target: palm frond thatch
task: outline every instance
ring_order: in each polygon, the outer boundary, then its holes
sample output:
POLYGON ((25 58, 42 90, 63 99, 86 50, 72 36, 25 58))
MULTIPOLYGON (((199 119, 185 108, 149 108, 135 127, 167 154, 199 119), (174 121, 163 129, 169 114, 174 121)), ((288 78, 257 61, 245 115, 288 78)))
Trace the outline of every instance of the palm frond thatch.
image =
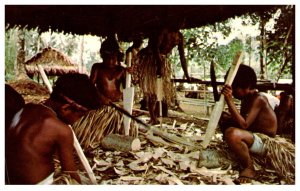
POLYGON ((51 47, 47 47, 25 62, 25 69, 28 75, 32 74, 31 75, 39 72, 38 71, 37 65, 42 65, 47 75, 61 75, 67 73, 73 72, 78 72, 78 68, 76 64, 66 55, 58 50, 51 47))

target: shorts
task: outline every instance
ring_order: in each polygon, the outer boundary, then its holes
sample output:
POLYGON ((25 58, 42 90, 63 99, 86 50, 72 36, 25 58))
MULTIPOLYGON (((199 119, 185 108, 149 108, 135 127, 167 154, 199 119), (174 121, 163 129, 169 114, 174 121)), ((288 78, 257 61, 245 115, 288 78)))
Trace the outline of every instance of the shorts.
POLYGON ((54 172, 52 173, 47 177, 43 180, 36 184, 37 185, 49 185, 53 183, 54 179, 54 172))
POLYGON ((251 153, 258 154, 256 155, 263 156, 265 154, 265 150, 263 140, 260 138, 258 134, 254 133, 253 134, 253 138, 254 140, 252 145, 249 149, 251 153))

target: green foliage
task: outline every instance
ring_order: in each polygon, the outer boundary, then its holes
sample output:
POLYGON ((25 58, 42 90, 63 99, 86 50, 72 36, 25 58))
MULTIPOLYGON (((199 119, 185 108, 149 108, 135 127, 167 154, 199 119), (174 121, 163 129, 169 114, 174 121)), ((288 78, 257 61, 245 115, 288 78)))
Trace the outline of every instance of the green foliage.
POLYGON ((5 78, 6 80, 10 80, 14 78, 14 65, 15 65, 17 49, 16 44, 17 44, 16 37, 16 29, 14 28, 10 29, 7 29, 5 33, 5 78))

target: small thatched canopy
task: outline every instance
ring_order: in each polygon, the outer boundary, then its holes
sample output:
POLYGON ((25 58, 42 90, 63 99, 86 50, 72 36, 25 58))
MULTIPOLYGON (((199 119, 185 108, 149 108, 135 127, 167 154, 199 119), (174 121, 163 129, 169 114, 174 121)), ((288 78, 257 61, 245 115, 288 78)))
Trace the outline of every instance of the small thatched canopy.
POLYGON ((45 72, 48 76, 59 76, 68 73, 77 73, 78 71, 78 66, 69 58, 66 55, 59 51, 51 47, 46 47, 48 48, 45 48, 30 59, 25 62, 25 69, 27 73, 27 75, 32 76, 39 73, 38 67, 36 66, 40 65, 44 68, 45 72))

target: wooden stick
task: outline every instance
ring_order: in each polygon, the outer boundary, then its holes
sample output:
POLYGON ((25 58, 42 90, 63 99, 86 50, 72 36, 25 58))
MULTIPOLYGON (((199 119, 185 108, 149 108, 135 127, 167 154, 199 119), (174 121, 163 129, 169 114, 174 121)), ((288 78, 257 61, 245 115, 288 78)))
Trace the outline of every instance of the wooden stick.
MULTIPOLYGON (((218 124, 222 112, 224 108, 225 102, 224 96, 222 93, 221 95, 218 102, 216 102, 216 103, 211 114, 210 118, 202 144, 203 148, 206 148, 208 145, 211 139, 214 134, 216 128, 218 124)), ((231 85, 233 81, 239 67, 242 61, 242 53, 240 50, 236 55, 232 63, 232 65, 229 71, 225 84, 231 85)))
POLYGON ((44 70, 42 66, 40 65, 38 65, 38 68, 41 75, 43 81, 47 87, 50 93, 52 92, 52 87, 50 83, 44 70))
POLYGON ((84 167, 88 175, 88 176, 93 184, 97 184, 96 178, 91 168, 87 159, 84 154, 82 149, 74 132, 70 125, 69 126, 71 129, 73 134, 74 140, 74 147, 80 159, 80 160, 84 167))

